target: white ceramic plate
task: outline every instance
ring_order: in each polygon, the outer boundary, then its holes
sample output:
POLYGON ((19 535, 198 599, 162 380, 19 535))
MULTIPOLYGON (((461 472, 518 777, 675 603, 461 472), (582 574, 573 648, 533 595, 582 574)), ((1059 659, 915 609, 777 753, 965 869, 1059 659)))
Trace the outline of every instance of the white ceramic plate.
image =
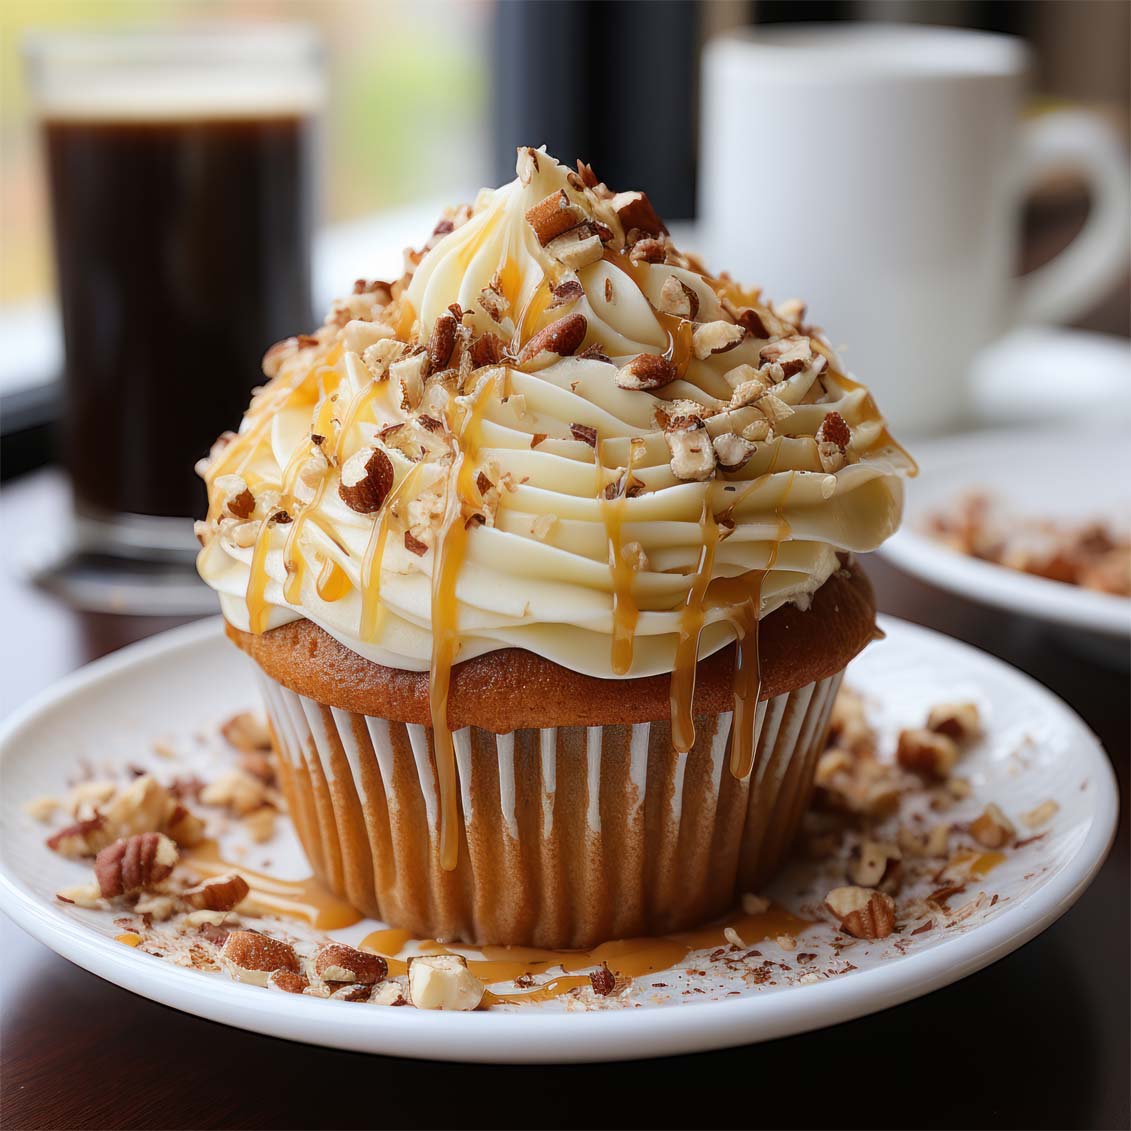
POLYGON ((1078 522, 1100 518, 1126 528, 1131 520, 1131 481, 1127 476, 1125 440, 1120 433, 1111 430, 1059 431, 982 432, 915 444, 913 450, 921 474, 907 485, 907 509, 902 529, 878 551, 907 572, 964 597, 1088 635, 1106 638, 1124 652, 1131 632, 1131 600, 1033 576, 966 556, 927 536, 926 523, 931 514, 949 511, 969 491, 986 492, 1009 504, 1020 515, 1078 522))
MULTIPOLYGON (((115 942, 106 915, 61 904, 52 897, 59 887, 89 879, 89 866, 56 857, 43 846, 44 830, 22 812, 22 802, 35 795, 59 792, 80 761, 153 764, 154 739, 185 735, 189 755, 202 729, 255 702, 253 678, 244 658, 223 639, 218 621, 200 622, 134 646, 78 672, 21 711, 0 730, 0 769, 4 784, 0 813, 0 906, 22 927, 69 960, 123 987, 178 1009, 253 1031, 340 1048, 416 1057, 489 1062, 558 1062, 626 1059, 732 1046, 810 1030, 886 1008, 953 982, 1018 948, 1063 914, 1088 885, 1110 847, 1117 816, 1116 786, 1106 756, 1093 735, 1067 707, 1033 681, 975 650, 923 629, 885 618, 886 640, 869 648, 851 667, 848 680, 875 703, 876 720, 886 741, 898 727, 919 723, 930 705, 950 697, 974 697, 981 705, 988 733, 962 764, 974 788, 970 816, 991 798, 1016 815, 1053 796, 1061 808, 1045 835, 1012 853, 985 881, 998 899, 952 929, 854 945, 850 972, 753 984, 720 980, 713 992, 658 994, 646 989, 638 1007, 571 1011, 556 1002, 465 1014, 393 1009, 279 994, 231 982, 226 977, 178 967, 115 942)), ((788 901, 803 881, 797 866, 766 894, 788 901)), ((803 949, 815 950, 832 930, 821 925, 803 936, 803 949)), ((762 943, 765 956, 790 964, 795 956, 762 943)), ((339 934, 354 941, 371 923, 339 934)), ((663 980, 679 982, 677 970, 663 980)))

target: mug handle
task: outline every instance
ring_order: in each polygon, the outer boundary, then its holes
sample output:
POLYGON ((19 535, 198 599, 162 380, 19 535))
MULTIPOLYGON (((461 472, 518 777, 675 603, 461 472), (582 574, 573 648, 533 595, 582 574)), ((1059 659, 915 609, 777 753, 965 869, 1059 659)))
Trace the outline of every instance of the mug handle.
POLYGON ((1077 167, 1091 185, 1092 204, 1083 228, 1066 248, 1045 264, 1021 277, 1015 317, 1019 323, 1065 323, 1088 311, 1114 286, 1125 270, 1131 233, 1131 179, 1128 175, 1127 156, 1115 132, 1093 114, 1070 110, 1051 112, 1026 124, 1022 135, 1021 183, 1031 188, 1044 173, 1077 167))

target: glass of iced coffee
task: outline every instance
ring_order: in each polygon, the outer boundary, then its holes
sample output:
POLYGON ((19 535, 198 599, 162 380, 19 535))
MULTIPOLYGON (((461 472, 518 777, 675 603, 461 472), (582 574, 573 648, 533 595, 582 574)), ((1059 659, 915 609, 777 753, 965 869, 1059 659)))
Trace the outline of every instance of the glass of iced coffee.
POLYGON ((311 319, 311 241, 315 207, 315 133, 324 93, 319 44, 312 29, 289 25, 32 35, 25 46, 27 69, 43 138, 64 346, 63 452, 73 491, 75 530, 69 567, 84 577, 82 592, 89 594, 92 571, 126 572, 114 592, 128 608, 131 576, 138 591, 177 574, 195 553, 191 519, 204 513, 205 497, 192 465, 245 403, 267 346, 311 319))

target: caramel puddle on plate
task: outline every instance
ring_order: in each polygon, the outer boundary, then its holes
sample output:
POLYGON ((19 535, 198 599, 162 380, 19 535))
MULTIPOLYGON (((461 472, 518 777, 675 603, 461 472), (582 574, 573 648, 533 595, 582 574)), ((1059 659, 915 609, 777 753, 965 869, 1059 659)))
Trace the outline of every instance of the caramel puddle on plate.
MULTIPOLYGON (((433 940, 422 941, 417 948, 419 954, 458 954, 464 956, 472 973, 486 985, 515 980, 525 975, 542 975, 559 968, 562 972, 532 990, 515 993, 487 993, 486 1004, 544 1001, 590 983, 589 975, 576 972, 605 964, 619 977, 636 978, 675 968, 693 951, 732 946, 724 933, 731 926, 747 946, 786 934, 797 936, 813 924, 778 907, 750 916, 737 911, 727 919, 701 929, 652 938, 635 938, 606 942, 590 950, 552 950, 515 946, 451 947, 433 940)), ((403 930, 385 929, 373 932, 358 944, 360 948, 383 956, 388 964, 390 975, 405 974, 409 957, 402 952, 413 936, 403 930)))
POLYGON ((255 871, 244 865, 225 860, 216 841, 209 838, 182 855, 182 861, 205 878, 237 871, 248 883, 250 892, 247 902, 256 912, 272 914, 304 921, 319 930, 330 931, 347 927, 361 921, 363 916, 347 902, 334 895, 312 876, 295 880, 284 880, 255 871))
MULTIPOLYGON (((732 946, 724 932, 731 927, 748 947, 784 934, 798 936, 813 924, 781 908, 773 907, 762 914, 748 915, 737 911, 720 922, 692 931, 650 938, 644 937, 609 941, 589 950, 553 950, 516 946, 460 947, 424 939, 414 947, 413 954, 442 955, 459 954, 466 958, 470 970, 486 985, 514 981, 524 975, 545 975, 558 968, 561 972, 533 989, 514 993, 487 993, 486 1004, 545 1001, 591 983, 587 974, 577 972, 606 964, 615 975, 632 979, 675 968, 693 951, 732 946)), ((205 878, 237 870, 249 884, 248 910, 304 921, 319 930, 332 931, 354 925, 364 917, 349 904, 331 893, 314 876, 293 880, 280 879, 224 859, 217 841, 208 839, 186 852, 181 861, 205 878)), ((416 941, 410 932, 393 927, 370 932, 357 946, 387 959, 389 975, 405 975, 411 955, 403 952, 416 941)))

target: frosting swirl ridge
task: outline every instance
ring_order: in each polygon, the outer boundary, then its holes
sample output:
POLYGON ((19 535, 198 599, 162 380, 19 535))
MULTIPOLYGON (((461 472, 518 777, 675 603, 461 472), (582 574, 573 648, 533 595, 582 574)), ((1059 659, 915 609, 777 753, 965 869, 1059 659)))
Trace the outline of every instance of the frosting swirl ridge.
POLYGON ((672 672, 690 637, 700 657, 736 638, 734 582, 756 579, 745 595, 761 617, 786 602, 805 604, 848 552, 872 550, 896 529, 901 511, 901 479, 914 465, 889 435, 868 391, 843 374, 829 347, 795 305, 774 306, 676 250, 643 193, 612 193, 582 164, 574 173, 541 150, 522 149, 516 180, 445 216, 423 252, 408 254, 405 275, 392 284, 363 282, 334 306, 321 329, 274 346, 263 361, 269 383, 257 392, 237 434, 223 436, 203 465, 210 501, 198 566, 233 626, 260 632, 295 616, 306 616, 366 659, 401 669, 435 671, 437 642, 448 641, 453 663, 502 647, 524 647, 571 669, 604 678, 672 672))

